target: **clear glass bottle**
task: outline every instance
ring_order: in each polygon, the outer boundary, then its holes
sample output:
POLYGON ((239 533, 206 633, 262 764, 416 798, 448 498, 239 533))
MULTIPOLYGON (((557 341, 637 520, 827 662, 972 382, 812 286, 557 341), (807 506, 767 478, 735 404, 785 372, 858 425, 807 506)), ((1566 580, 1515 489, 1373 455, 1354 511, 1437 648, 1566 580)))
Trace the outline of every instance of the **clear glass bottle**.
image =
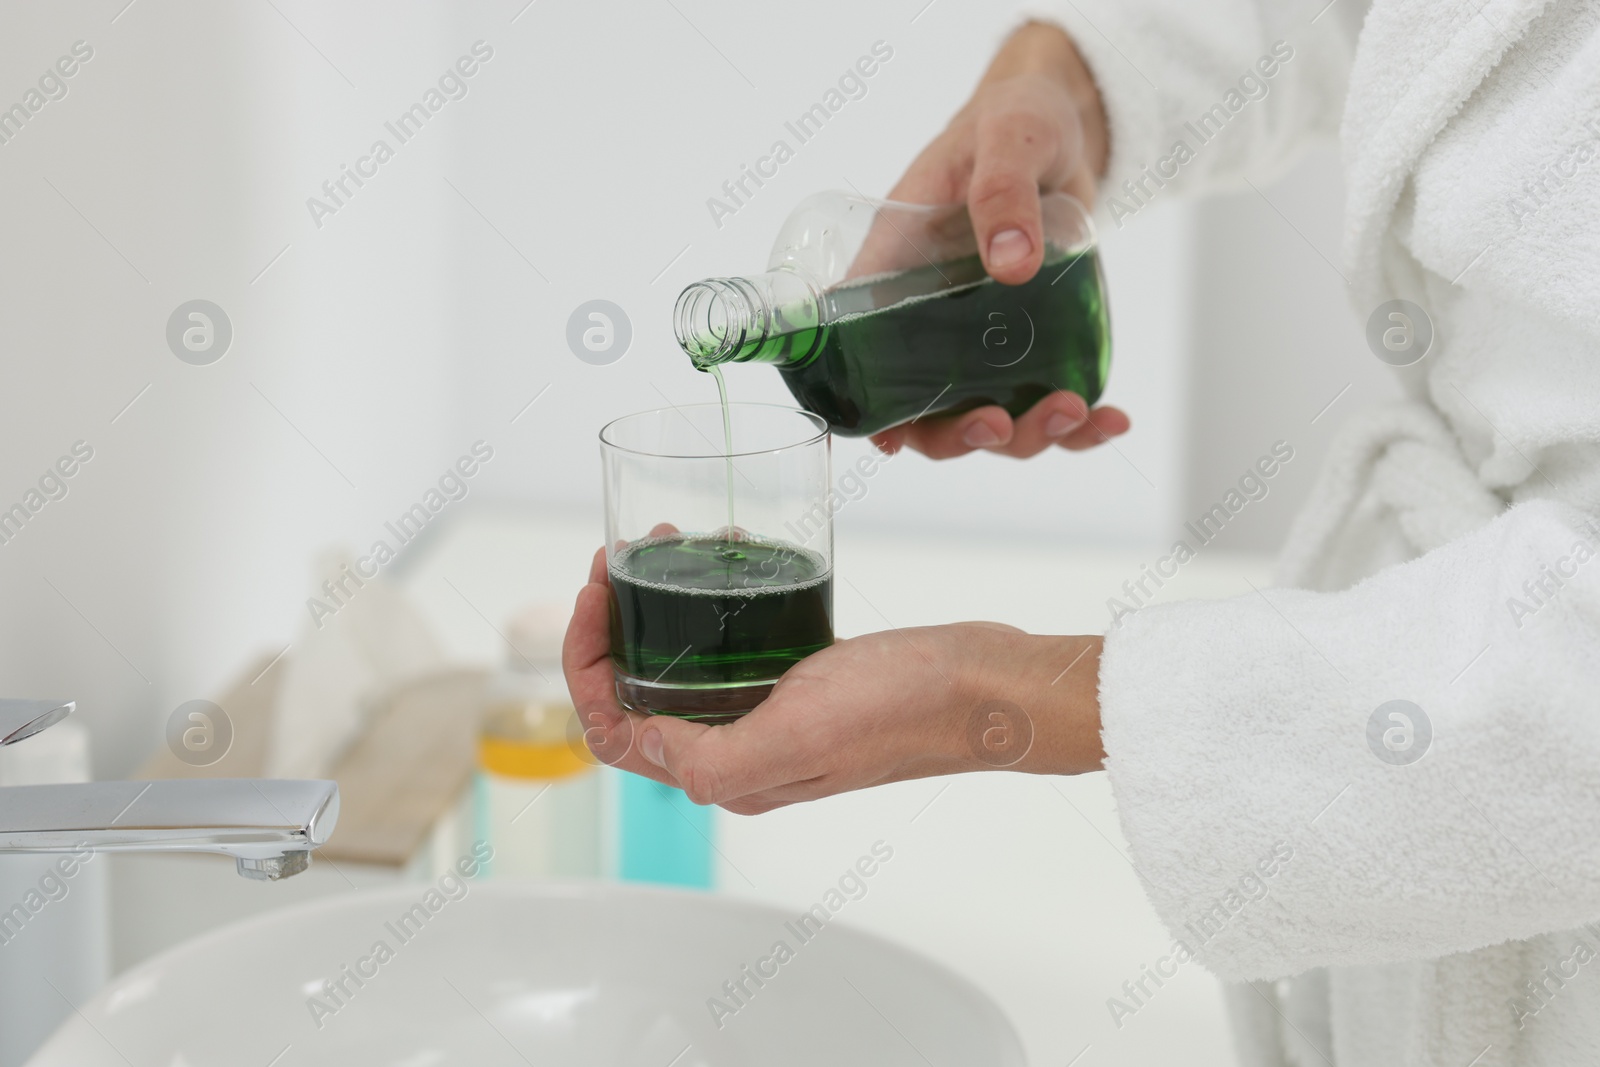
POLYGON ((601 783, 594 758, 585 749, 573 704, 564 684, 559 658, 566 613, 552 606, 529 609, 510 621, 506 632, 510 643, 504 664, 489 677, 479 737, 479 771, 476 786, 477 835, 494 847, 490 875, 599 877, 602 865, 601 783))
POLYGON ((679 344, 699 370, 746 362, 774 364, 797 400, 846 437, 870 434, 930 414, 948 414, 995 403, 1018 415, 1052 391, 1070 391, 1093 405, 1103 392, 1110 361, 1109 318, 1093 225, 1082 205, 1064 192, 1042 196, 1045 248, 1044 264, 1032 280, 1017 286, 1002 285, 986 274, 965 205, 927 206, 870 199, 846 193, 822 193, 803 201, 781 229, 765 274, 707 279, 687 287, 677 301, 673 320, 679 344))

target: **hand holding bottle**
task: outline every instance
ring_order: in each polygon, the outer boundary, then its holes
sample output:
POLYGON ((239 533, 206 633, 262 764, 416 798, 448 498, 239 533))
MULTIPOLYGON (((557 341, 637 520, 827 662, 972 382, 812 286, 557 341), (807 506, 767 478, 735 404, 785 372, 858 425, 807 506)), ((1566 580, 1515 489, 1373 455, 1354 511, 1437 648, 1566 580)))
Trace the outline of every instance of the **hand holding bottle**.
MULTIPOLYGON (((943 132, 916 159, 890 195, 890 199, 922 203, 967 203, 986 270, 1005 284, 1019 284, 1035 276, 1045 256, 1039 191, 1064 190, 1090 205, 1108 153, 1107 128, 1099 93, 1070 39, 1059 27, 1030 22, 1012 36, 999 52, 972 97, 943 132)), ((1056 392, 1015 420, 1000 406, 983 407, 950 417, 925 419, 878 433, 872 440, 890 452, 907 445, 933 458, 951 458, 979 448, 1021 458, 1033 455, 1056 443, 1073 450, 1091 447, 1128 430, 1128 416, 1112 406, 1089 410, 1081 397, 1056 392)))

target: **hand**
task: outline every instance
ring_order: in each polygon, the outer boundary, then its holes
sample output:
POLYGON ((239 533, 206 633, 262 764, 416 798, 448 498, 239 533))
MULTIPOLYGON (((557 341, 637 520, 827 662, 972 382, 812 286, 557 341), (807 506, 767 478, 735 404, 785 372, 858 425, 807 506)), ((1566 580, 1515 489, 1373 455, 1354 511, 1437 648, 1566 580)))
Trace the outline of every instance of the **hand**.
POLYGON ((616 702, 609 651, 609 592, 603 551, 597 554, 568 630, 563 656, 566 678, 591 749, 602 761, 680 788, 697 804, 718 804, 738 814, 754 814, 806 800, 904 779, 999 768, 1047 774, 1071 774, 1098 769, 1102 762, 1097 695, 1100 637, 1037 637, 998 623, 974 622, 876 633, 839 642, 794 665, 779 681, 768 699, 733 725, 715 726, 625 712, 616 702))
MULTIPOLYGON (((1092 206, 1097 178, 1104 170, 1108 149, 1107 125, 1097 88, 1070 39, 1061 29, 1044 23, 1028 23, 1002 47, 971 99, 914 162, 891 193, 890 199, 921 203, 966 202, 987 271, 1002 284, 1019 284, 1035 276, 1045 255, 1039 191, 1064 190, 1092 206)), ((1023 459, 1056 444, 1072 450, 1086 449, 1128 431, 1127 415, 1112 406, 1090 411, 1083 398, 1063 391, 1045 398, 1016 420, 997 405, 893 428, 872 437, 888 453, 907 446, 938 460, 982 449, 1023 459)))

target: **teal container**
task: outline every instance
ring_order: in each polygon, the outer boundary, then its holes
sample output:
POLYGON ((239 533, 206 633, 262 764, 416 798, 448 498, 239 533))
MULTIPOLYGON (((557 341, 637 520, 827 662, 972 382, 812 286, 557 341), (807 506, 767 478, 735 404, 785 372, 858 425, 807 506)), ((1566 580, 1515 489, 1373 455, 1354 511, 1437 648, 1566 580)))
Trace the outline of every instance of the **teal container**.
POLYGON ((712 866, 714 825, 712 808, 695 805, 679 790, 633 774, 622 774, 618 789, 619 815, 617 847, 618 875, 622 880, 703 889, 713 888, 712 866))

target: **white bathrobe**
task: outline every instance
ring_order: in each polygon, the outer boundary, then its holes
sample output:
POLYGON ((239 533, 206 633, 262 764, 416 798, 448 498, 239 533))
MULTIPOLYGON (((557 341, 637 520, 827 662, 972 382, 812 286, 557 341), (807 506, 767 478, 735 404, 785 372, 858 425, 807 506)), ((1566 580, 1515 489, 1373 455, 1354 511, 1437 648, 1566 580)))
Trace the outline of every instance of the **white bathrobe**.
MULTIPOLYGON (((1109 225, 1128 224, 1149 200, 1272 176, 1311 138, 1339 135, 1348 192, 1344 270, 1360 318, 1391 297, 1408 298, 1428 310, 1438 335, 1423 361, 1401 371, 1409 400, 1352 418, 1283 554, 1280 586, 1234 599, 1143 609, 1107 636, 1100 683, 1108 773, 1139 876, 1175 939, 1225 980, 1244 1065, 1544 1067, 1600 1063, 1600 557, 1600 243, 1600 10, 1592 0, 1339 0, 1277 5, 1266 0, 1056 0, 1103 91, 1113 149, 1098 211, 1109 225), (1399 720, 1374 711, 1399 699, 1423 710, 1399 720)), ((1376 358, 1357 344, 1351 362, 1376 358)))

